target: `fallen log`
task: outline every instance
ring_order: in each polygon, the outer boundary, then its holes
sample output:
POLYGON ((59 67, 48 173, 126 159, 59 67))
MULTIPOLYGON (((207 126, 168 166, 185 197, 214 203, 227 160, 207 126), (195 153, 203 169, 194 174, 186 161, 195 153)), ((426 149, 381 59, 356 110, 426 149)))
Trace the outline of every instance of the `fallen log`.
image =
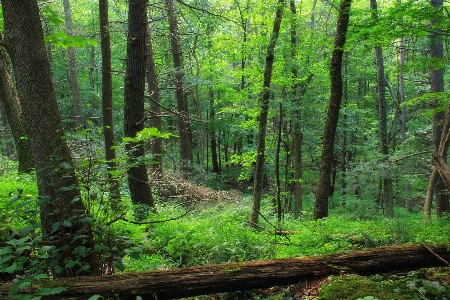
MULTIPOLYGON (((420 245, 405 245, 381 247, 322 256, 280 259, 210 265, 161 271, 133 273, 125 273, 106 276, 92 277, 78 277, 48 281, 44 280, 33 286, 35 290, 40 287, 65 287, 66 291, 51 297, 46 297, 42 299, 86 299, 94 295, 100 295, 105 299, 135 299, 140 296, 144 299, 169 299, 223 292, 238 291, 292 284, 318 276, 325 276, 343 273, 354 273, 362 275, 380 274, 395 271, 404 271, 427 267, 441 266, 446 261, 450 260, 449 244, 445 244, 434 247, 426 247, 420 245)), ((0 299, 6 299, 9 286, 0 286, 0 299)))

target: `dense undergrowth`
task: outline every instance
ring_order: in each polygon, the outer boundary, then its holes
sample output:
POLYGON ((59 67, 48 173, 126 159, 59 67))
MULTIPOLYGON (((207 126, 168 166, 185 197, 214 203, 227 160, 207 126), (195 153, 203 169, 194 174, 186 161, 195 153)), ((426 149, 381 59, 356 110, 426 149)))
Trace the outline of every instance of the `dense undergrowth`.
MULTIPOLYGON (((108 232, 108 239, 115 243, 107 249, 110 254, 113 248, 123 247, 115 252, 116 258, 114 264, 116 272, 148 271, 218 263, 328 254, 349 250, 387 245, 425 242, 429 244, 448 242, 450 238, 450 223, 447 215, 435 220, 430 224, 424 225, 421 212, 408 213, 402 207, 396 207, 396 219, 384 219, 382 212, 374 210, 362 212, 349 207, 340 206, 330 210, 330 218, 314 221, 311 215, 313 197, 305 197, 303 214, 298 218, 286 213, 279 223, 268 199, 262 204, 264 218, 259 218, 262 228, 256 229, 247 226, 252 198, 244 196, 224 201, 201 201, 187 216, 176 218, 186 213, 186 207, 178 203, 157 199, 157 213, 150 214, 144 221, 149 224, 136 225, 121 219, 109 222, 115 216, 103 216, 95 205, 90 205, 101 221, 95 222, 98 239, 105 239, 105 232, 108 232)), ((13 171, 14 164, 7 160, 3 159, 0 172, 0 248, 7 244, 12 232, 17 232, 38 222, 36 198, 37 190, 34 175, 19 175, 13 171)), ((323 293, 338 293, 330 287, 324 286, 323 293)), ((124 211, 133 207, 124 200, 124 211)), ((126 219, 133 219, 133 214, 128 211, 126 219)), ((0 272, 5 272, 6 268, 4 263, 0 272)), ((367 279, 368 286, 377 283, 368 283, 371 279, 367 279)), ((350 299, 343 296, 335 299, 350 299)), ((318 299, 332 299, 327 296, 318 299)), ((391 290, 400 289, 394 286, 391 290)), ((338 281, 338 286, 344 284, 338 281)))

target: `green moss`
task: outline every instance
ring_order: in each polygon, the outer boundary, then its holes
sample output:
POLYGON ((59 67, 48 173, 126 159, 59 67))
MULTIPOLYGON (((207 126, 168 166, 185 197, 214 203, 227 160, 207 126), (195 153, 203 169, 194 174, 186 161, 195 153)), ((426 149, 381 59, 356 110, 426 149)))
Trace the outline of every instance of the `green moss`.
POLYGON ((450 299, 450 287, 437 281, 433 281, 408 277, 392 279, 379 280, 379 278, 371 278, 353 275, 349 277, 337 277, 333 279, 328 283, 323 286, 319 294, 318 300, 338 300, 373 299, 388 300, 392 299, 401 300, 419 299, 440 300, 446 300, 450 299))
POLYGON ((238 263, 230 263, 223 267, 220 271, 220 273, 233 274, 235 274, 241 271, 242 270, 238 263))

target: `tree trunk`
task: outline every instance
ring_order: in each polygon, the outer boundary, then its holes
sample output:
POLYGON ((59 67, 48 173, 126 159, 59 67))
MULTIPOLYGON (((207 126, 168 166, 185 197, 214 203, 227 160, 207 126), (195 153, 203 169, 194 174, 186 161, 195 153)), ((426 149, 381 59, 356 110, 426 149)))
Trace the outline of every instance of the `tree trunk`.
POLYGON ((343 56, 343 48, 345 44, 349 19, 349 15, 351 4, 351 0, 342 0, 339 9, 339 14, 337 22, 336 36, 334 42, 334 49, 332 55, 330 68, 331 86, 330 104, 328 108, 327 117, 323 138, 322 156, 318 183, 315 193, 314 218, 317 219, 323 218, 328 216, 328 201, 329 191, 331 183, 330 179, 334 157, 334 147, 335 137, 343 91, 342 76, 341 72, 343 56))
MULTIPOLYGON (((400 71, 398 75, 398 95, 399 101, 401 108, 400 127, 400 131, 402 146, 402 151, 405 152, 406 150, 406 142, 407 120, 407 110, 405 102, 405 91, 404 68, 406 56, 405 42, 403 38, 399 38, 399 67, 400 71)), ((412 201, 410 193, 411 193, 411 184, 409 179, 407 177, 405 187, 405 195, 406 201, 405 205, 408 212, 412 212, 412 201)), ((409 164, 407 160, 404 163, 404 174, 409 174, 409 164)), ((397 1, 401 4, 401 0, 397 1)))
MULTIPOLYGON (((94 277, 78 277, 74 280, 54 280, 48 283, 49 286, 63 286, 68 288, 63 292, 54 296, 45 297, 45 299, 86 299, 93 295, 100 295, 105 298, 136 299, 137 295, 145 299, 170 299, 217 293, 239 291, 293 284, 306 280, 345 273, 354 273, 362 275, 382 274, 389 272, 407 271, 427 267, 446 266, 443 262, 436 257, 422 245, 402 245, 396 246, 374 248, 325 256, 282 259, 211 265, 172 270, 135 273, 125 273, 114 275, 94 277)), ((450 260, 450 254, 447 250, 450 245, 444 244, 435 247, 431 250, 445 260, 450 260)), ((7 294, 9 286, 0 287, 0 297, 7 294)), ((48 281, 43 281, 37 284, 33 284, 33 289, 44 287, 48 281)))
MULTIPOLYGON (((53 236, 57 239, 48 241, 58 249, 67 248, 61 251, 58 258, 60 265, 64 268, 66 259, 79 259, 71 253, 78 246, 93 247, 91 226, 86 222, 81 222, 85 217, 85 208, 80 193, 78 181, 75 175, 71 153, 66 141, 52 81, 51 73, 45 46, 38 5, 36 0, 2 0, 5 34, 5 46, 11 58, 15 76, 18 93, 21 104, 25 127, 27 132, 36 171, 39 195, 41 226, 45 237, 53 236), (73 236, 84 233, 88 238, 72 241, 73 236), (59 229, 53 233, 53 228, 59 229), (54 226, 60 224, 59 228, 54 226)), ((95 257, 88 256, 85 262, 91 265, 90 273, 98 273, 95 257)), ((63 276, 73 276, 79 266, 72 268, 65 268, 63 276)))
MULTIPOLYGON (((434 19, 430 23, 430 27, 433 28, 433 33, 430 34, 430 58, 431 62, 430 81, 430 92, 435 93, 444 92, 444 70, 442 66, 443 52, 443 46, 442 37, 439 33, 439 25, 442 21, 442 10, 443 0, 431 0, 431 6, 436 10, 434 19)), ((449 211, 449 195, 445 192, 446 188, 444 183, 439 176, 436 183, 433 188, 436 199, 436 213, 439 217, 444 212, 449 211)), ((438 112, 433 117, 433 138, 434 152, 438 151, 442 133, 442 124, 444 120, 444 112, 438 112)), ((433 106, 437 107, 437 100, 434 100, 433 106)))
MULTIPOLYGON (((124 120, 124 136, 132 138, 136 137, 136 133, 144 129, 144 95, 146 74, 145 74, 147 23, 147 0, 135 0, 129 2, 128 25, 127 50, 125 83, 124 120)), ((126 145, 126 149, 128 157, 128 180, 132 202, 135 204, 142 204, 150 207, 154 207, 154 203, 146 166, 143 160, 145 153, 142 141, 134 142, 129 141, 126 145)))
POLYGON ((22 113, 22 112, 18 97, 16 93, 5 51, 3 48, 0 52, 0 101, 2 102, 5 114, 11 129, 19 162, 18 169, 18 173, 30 173, 34 167, 31 151, 28 139, 26 135, 22 113))
POLYGON ((118 206, 117 200, 120 199, 120 184, 118 180, 117 165, 115 161, 116 157, 114 132, 112 91, 112 77, 111 54, 108 11, 108 0, 100 0, 99 3, 100 30, 101 40, 102 66, 102 104, 103 126, 105 149, 105 157, 107 162, 109 189, 110 194, 109 196, 112 201, 113 206, 118 206))
POLYGON ((294 174, 294 215, 295 217, 299 216, 302 210, 302 197, 303 191, 302 178, 303 174, 302 157, 302 139, 303 137, 301 123, 301 97, 304 95, 300 95, 298 80, 298 70, 295 62, 297 59, 298 46, 297 27, 297 14, 295 0, 290 0, 290 10, 292 15, 291 28, 291 58, 293 63, 292 72, 293 83, 292 88, 292 95, 295 108, 293 112, 292 128, 293 140, 294 174))
MULTIPOLYGON (((75 49, 69 46, 68 48, 69 68, 69 72, 70 86, 72 94, 72 109, 73 125, 75 130, 79 129, 80 127, 84 125, 84 120, 83 113, 81 107, 81 98, 79 88, 77 72, 77 67, 75 49)), ((70 0, 63 0, 64 7, 65 23, 66 31, 67 36, 73 36, 72 21, 72 12, 70 2, 70 0)))
POLYGON ((190 121, 189 116, 188 103, 183 81, 184 79, 184 72, 182 64, 181 46, 180 46, 177 20, 175 14, 174 0, 165 0, 166 9, 167 13, 170 32, 170 37, 175 79, 175 84, 178 112, 179 114, 178 119, 180 146, 180 169, 183 177, 187 177, 192 170, 193 157, 192 140, 190 133, 190 121))
MULTIPOLYGON (((147 55, 146 67, 147 73, 147 84, 150 97, 151 121, 151 126, 158 129, 159 132, 162 132, 162 120, 161 113, 160 100, 159 83, 156 68, 152 43, 152 39, 149 28, 147 28, 148 31, 146 47, 147 55)), ((152 164, 153 176, 157 179, 162 179, 163 169, 163 149, 162 138, 155 138, 152 142, 152 164)))
POLYGON ((266 61, 264 73, 264 78, 263 89, 260 102, 259 128, 258 133, 256 164, 254 174, 254 183, 253 200, 250 223, 253 224, 258 224, 259 213, 261 202, 263 183, 263 171, 265 156, 265 140, 268 114, 270 93, 270 88, 274 58, 274 52, 280 29, 285 0, 278 0, 275 18, 272 32, 267 50, 266 61))
POLYGON ((221 171, 219 165, 219 160, 217 152, 216 130, 215 127, 215 118, 214 97, 214 91, 212 86, 210 86, 208 91, 208 95, 210 102, 210 130, 211 154, 212 167, 212 171, 218 175, 221 171))
MULTIPOLYGON (((387 163, 389 154, 389 144, 387 124, 387 104, 385 94, 385 89, 386 81, 384 73, 384 63, 382 49, 380 46, 375 46, 374 49, 376 70, 377 74, 377 81, 378 109, 379 127, 380 147, 384 162, 387 163)), ((386 217, 390 218, 394 217, 392 187, 392 179, 389 174, 383 174, 383 183, 382 188, 383 202, 384 204, 386 217)), ((370 0, 370 6, 372 10, 372 18, 377 19, 377 4, 376 0, 370 0)))

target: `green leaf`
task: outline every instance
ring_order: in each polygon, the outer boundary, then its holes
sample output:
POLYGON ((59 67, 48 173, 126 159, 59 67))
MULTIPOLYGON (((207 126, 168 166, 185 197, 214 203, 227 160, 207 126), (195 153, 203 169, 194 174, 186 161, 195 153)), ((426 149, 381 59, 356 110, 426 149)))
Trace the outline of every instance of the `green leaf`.
POLYGON ((42 288, 38 291, 37 295, 42 296, 52 295, 57 294, 62 292, 67 289, 64 287, 58 287, 54 288, 42 288))
POLYGON ((52 234, 57 231, 60 227, 61 226, 61 222, 55 222, 52 226, 52 232, 51 232, 52 234))
POLYGON ((67 268, 71 268, 80 262, 77 260, 71 260, 67 262, 65 266, 67 268))
POLYGON ((102 300, 103 298, 103 297, 99 295, 94 295, 89 298, 87 299, 90 300, 97 300, 101 298, 102 300))
POLYGON ((115 269, 116 269, 122 272, 123 270, 124 272, 125 267, 123 263, 120 261, 115 261, 114 264, 115 269))
POLYGON ((0 255, 2 256, 6 254, 9 254, 13 252, 10 248, 0 248, 0 255))

